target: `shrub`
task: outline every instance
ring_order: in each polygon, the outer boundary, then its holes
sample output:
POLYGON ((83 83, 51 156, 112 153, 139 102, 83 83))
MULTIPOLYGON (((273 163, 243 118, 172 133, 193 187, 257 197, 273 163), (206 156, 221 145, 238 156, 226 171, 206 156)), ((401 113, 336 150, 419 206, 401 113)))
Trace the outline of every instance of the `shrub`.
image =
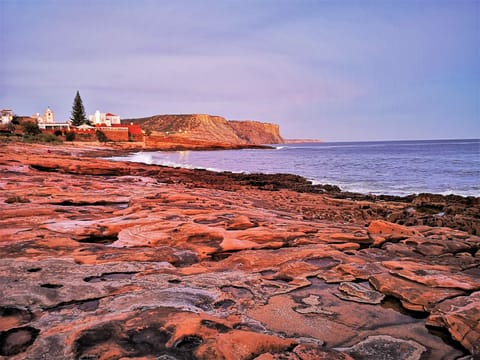
POLYGON ((108 141, 108 139, 106 135, 102 131, 98 130, 96 132, 96 136, 98 141, 104 143, 108 141))
POLYGON ((76 136, 74 132, 68 132, 65 134, 66 140, 67 141, 74 141, 76 136))
POLYGON ((49 133, 46 133, 38 135, 38 140, 41 142, 47 142, 49 143, 60 142, 62 141, 58 139, 57 136, 54 135, 49 133))
POLYGON ((22 127, 25 134, 30 135, 37 135, 41 133, 40 128, 39 130, 38 124, 31 122, 26 122, 22 124, 22 127))
POLYGON ((62 136, 62 134, 63 134, 61 130, 57 130, 54 132, 55 136, 59 137, 57 136, 62 136))

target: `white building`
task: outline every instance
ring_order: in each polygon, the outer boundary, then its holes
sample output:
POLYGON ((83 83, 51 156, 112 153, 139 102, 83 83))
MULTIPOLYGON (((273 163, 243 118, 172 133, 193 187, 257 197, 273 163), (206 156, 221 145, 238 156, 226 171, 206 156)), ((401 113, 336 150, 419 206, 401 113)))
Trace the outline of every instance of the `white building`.
POLYGON ((40 116, 40 112, 31 117, 36 118, 39 128, 43 130, 48 130, 52 131, 59 130, 69 130, 70 127, 68 123, 56 123, 55 120, 55 115, 53 110, 49 107, 47 107, 47 108, 43 114, 43 116, 40 116))
POLYGON ((0 111, 0 124, 5 125, 10 124, 13 119, 14 115, 12 110, 8 109, 4 109, 0 111))
POLYGON ((89 116, 89 120, 92 125, 100 125, 109 126, 121 124, 120 117, 120 116, 110 113, 101 113, 98 109, 94 114, 89 116))
POLYGON ((54 124, 55 122, 55 116, 53 110, 50 109, 50 107, 47 107, 47 108, 43 114, 43 116, 40 116, 40 113, 38 113, 32 117, 36 118, 38 124, 41 129, 43 125, 48 124, 54 124))
POLYGON ((43 115, 43 120, 45 124, 51 124, 55 123, 54 114, 54 112, 48 107, 45 111, 43 115))

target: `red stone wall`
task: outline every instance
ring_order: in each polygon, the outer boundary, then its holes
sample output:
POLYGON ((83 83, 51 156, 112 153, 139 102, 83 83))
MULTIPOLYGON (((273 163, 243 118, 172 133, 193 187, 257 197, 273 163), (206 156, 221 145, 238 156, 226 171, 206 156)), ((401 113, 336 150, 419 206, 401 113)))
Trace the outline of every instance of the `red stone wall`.
POLYGON ((114 141, 129 141, 128 130, 128 128, 115 128, 107 129, 103 128, 99 130, 102 131, 109 140, 114 141))

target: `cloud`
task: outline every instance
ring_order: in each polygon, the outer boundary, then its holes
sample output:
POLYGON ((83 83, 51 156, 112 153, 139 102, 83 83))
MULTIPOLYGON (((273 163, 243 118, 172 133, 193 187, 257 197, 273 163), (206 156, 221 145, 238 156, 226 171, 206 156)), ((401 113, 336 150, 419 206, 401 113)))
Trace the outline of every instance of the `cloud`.
MULTIPOLYGON (((79 88, 89 112, 106 108, 123 116, 143 116, 164 112, 210 112, 232 118, 250 118, 277 122, 297 136, 322 136, 328 128, 351 132, 332 136, 354 137, 368 127, 389 134, 389 119, 400 119, 409 124, 419 114, 432 125, 436 120, 448 125, 447 117, 453 120, 455 112, 462 114, 465 128, 479 130, 468 121, 479 114, 472 93, 479 81, 478 4, 466 1, 454 4, 448 1, 430 2, 411 1, 401 3, 366 1, 360 5, 353 1, 338 2, 306 0, 295 2, 285 0, 205 1, 97 1, 20 0, 1 2, 3 18, 0 46, 9 55, 0 61, 0 102, 22 109, 50 105, 58 109, 57 114, 68 116, 75 91, 79 88)), ((446 125, 441 130, 450 135, 446 125)))

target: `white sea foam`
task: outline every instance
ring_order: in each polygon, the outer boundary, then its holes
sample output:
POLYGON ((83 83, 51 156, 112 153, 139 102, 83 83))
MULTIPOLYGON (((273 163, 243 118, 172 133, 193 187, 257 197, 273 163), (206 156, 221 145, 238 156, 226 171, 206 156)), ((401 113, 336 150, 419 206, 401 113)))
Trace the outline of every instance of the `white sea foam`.
POLYGON ((108 159, 116 161, 126 161, 142 163, 147 164, 152 164, 154 163, 153 158, 153 153, 147 152, 138 152, 126 156, 122 156, 112 157, 108 158, 108 159))
POLYGON ((219 151, 159 152, 146 152, 136 153, 126 157, 116 157, 115 160, 132 161, 176 167, 205 169, 212 171, 229 171, 239 173, 291 173, 306 177, 314 184, 329 184, 339 186, 342 190, 367 194, 407 195, 424 192, 443 194, 455 194, 465 196, 480 196, 480 183, 478 177, 479 162, 478 155, 480 141, 476 140, 452 141, 348 143, 292 144, 279 145, 270 150, 258 149, 219 151))

